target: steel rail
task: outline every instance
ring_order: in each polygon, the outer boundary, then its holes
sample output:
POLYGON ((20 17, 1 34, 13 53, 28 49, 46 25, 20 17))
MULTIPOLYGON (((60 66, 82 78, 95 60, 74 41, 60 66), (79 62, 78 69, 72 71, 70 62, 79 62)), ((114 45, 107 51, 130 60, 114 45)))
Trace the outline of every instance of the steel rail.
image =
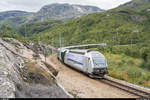
POLYGON ((150 93, 136 88, 123 84, 112 80, 107 78, 104 78, 100 80, 102 82, 117 88, 132 94, 139 97, 144 98, 150 98, 150 93))

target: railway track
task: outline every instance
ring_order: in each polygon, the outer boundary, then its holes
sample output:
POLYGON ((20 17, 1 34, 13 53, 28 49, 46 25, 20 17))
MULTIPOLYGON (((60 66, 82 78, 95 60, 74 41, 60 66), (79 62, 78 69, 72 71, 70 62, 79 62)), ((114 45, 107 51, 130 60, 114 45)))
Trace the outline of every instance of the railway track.
POLYGON ((101 79, 100 81, 104 83, 112 86, 127 92, 132 94, 141 98, 150 98, 150 93, 136 88, 123 84, 112 80, 105 77, 106 78, 101 79))

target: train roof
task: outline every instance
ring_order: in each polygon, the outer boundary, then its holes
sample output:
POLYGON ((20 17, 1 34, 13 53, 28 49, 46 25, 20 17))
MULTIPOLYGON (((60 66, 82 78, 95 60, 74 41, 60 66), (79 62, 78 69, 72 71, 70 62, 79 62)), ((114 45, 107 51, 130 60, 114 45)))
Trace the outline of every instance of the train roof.
MULTIPOLYGON (((101 53, 95 50, 85 49, 70 49, 69 52, 78 53, 79 54, 83 54, 94 51, 99 53, 98 57, 99 56, 103 57, 105 56, 101 53)), ((93 54, 91 55, 96 56, 98 55, 93 54)))
POLYGON ((71 49, 68 51, 72 51, 85 52, 93 51, 95 50, 85 49, 71 49))
POLYGON ((95 50, 85 49, 71 49, 68 51, 76 52, 87 53, 93 51, 99 52, 95 50))

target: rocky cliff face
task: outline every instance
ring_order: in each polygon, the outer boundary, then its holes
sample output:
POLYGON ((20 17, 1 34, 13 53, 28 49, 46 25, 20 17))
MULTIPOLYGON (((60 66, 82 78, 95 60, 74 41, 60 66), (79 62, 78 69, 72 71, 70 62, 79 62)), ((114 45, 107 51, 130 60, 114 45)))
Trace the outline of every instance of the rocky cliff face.
POLYGON ((47 5, 41 8, 40 11, 39 11, 35 14, 40 16, 39 17, 43 18, 47 17, 48 18, 64 18, 62 19, 74 18, 84 16, 82 15, 98 12, 100 12, 105 11, 97 7, 91 6, 74 5, 66 4, 61 4, 55 3, 57 4, 53 4, 47 5))
POLYGON ((50 70, 48 69, 41 59, 42 55, 39 56, 41 57, 36 58, 32 56, 35 54, 32 50, 31 50, 18 41, 10 38, 0 38, 0 97, 3 98, 13 98, 17 97, 28 98, 32 98, 32 97, 36 98, 41 98, 41 97, 45 98, 45 97, 49 98, 53 97, 54 98, 67 98, 69 97, 65 91, 59 86, 57 81, 50 70))

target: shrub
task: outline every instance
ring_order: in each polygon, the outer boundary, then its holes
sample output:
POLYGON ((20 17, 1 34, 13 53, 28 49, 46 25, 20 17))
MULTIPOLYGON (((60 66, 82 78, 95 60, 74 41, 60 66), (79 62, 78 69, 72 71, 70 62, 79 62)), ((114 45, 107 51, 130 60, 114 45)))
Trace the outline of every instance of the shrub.
POLYGON ((142 75, 141 71, 140 71, 135 68, 131 68, 127 70, 127 73, 129 77, 134 78, 138 78, 142 75))

